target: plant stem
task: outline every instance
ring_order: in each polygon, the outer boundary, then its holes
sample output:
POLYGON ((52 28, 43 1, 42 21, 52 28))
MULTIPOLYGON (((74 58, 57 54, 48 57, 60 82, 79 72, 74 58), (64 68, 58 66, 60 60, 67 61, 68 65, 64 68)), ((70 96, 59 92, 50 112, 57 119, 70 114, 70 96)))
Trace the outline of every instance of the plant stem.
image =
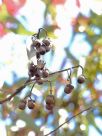
POLYGON ((88 111, 92 109, 93 109, 92 105, 91 107, 87 107, 89 108, 83 110, 71 117, 66 121, 60 125, 55 129, 49 133, 43 136, 47 136, 55 132, 61 127, 65 124, 70 122, 73 118, 75 118, 79 115, 86 111, 88 111))
POLYGON ((82 70, 82 75, 83 73, 83 67, 80 65, 76 65, 78 66, 73 66, 73 67, 62 70, 56 71, 49 74, 49 75, 53 75, 59 73, 63 73, 61 72, 67 71, 73 69, 79 68, 79 66, 82 70))

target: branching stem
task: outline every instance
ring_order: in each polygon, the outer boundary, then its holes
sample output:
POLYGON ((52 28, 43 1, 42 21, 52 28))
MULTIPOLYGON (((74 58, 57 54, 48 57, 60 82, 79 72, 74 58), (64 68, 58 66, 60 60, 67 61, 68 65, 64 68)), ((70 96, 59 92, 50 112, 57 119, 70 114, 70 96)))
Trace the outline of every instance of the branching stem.
MULTIPOLYGON (((34 83, 35 79, 31 80, 33 79, 30 79, 26 80, 26 81, 22 86, 17 89, 15 89, 17 90, 8 97, 2 100, 0 100, 0 104, 2 104, 6 102, 11 100, 14 96, 21 92, 27 85, 34 83)), ((61 70, 54 72, 50 73, 49 76, 51 76, 55 74, 59 73, 73 69, 75 69, 80 67, 82 70, 82 75, 83 73, 83 67, 80 65, 78 65, 76 66, 62 70, 61 70)), ((52 90, 52 86, 51 81, 45 79, 44 82, 49 82, 50 83, 50 87, 52 90)), ((52 93, 51 91, 50 93, 52 93)), ((39 29, 39 31, 40 31, 40 30, 39 29)))

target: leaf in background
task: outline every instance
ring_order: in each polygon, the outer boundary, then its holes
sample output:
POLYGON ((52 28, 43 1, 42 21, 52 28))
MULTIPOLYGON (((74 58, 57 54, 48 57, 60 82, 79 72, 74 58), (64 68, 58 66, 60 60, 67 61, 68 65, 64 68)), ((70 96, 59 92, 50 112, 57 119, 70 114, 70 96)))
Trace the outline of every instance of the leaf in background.
POLYGON ((52 2, 54 5, 63 4, 64 4, 66 0, 52 0, 52 2))
POLYGON ((26 0, 16 0, 18 1, 12 0, 3 0, 3 1, 5 4, 9 13, 9 14, 14 15, 16 14, 21 7, 25 4, 26 0))

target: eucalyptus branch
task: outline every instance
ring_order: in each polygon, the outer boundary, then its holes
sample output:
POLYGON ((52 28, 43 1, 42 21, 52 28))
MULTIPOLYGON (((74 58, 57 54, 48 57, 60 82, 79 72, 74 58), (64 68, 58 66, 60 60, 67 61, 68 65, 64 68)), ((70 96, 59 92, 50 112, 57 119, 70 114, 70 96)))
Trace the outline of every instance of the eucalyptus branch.
POLYGON ((53 75, 59 73, 63 73, 61 72, 67 71, 73 69, 79 68, 79 66, 82 70, 82 75, 83 73, 83 67, 80 65, 76 65, 78 66, 73 66, 73 67, 62 70, 56 71, 49 74, 49 75, 53 75))
MULTIPOLYGON (((34 83, 35 79, 27 79, 26 81, 22 86, 17 89, 15 89, 17 90, 8 97, 2 100, 0 100, 0 104, 2 104, 8 101, 10 101, 14 96, 15 98, 15 94, 16 95, 22 91, 27 85, 34 83)), ((73 69, 79 68, 80 67, 82 70, 82 74, 83 72, 83 67, 80 65, 76 66, 69 68, 61 70, 54 72, 50 73, 49 76, 55 75, 55 74, 59 73, 73 69)), ((42 81, 45 82, 49 82, 50 84, 51 90, 52 88, 51 81, 45 79, 45 80, 42 81)), ((51 91, 51 93, 52 93, 52 92, 51 91)))
POLYGON ((26 81, 22 86, 17 89, 15 89, 17 90, 8 97, 2 100, 0 100, 0 104, 2 104, 6 102, 11 100, 14 96, 21 92, 30 82, 29 78, 27 81, 26 79, 26 81))
POLYGON ((76 117, 84 112, 88 111, 94 108, 94 107, 91 106, 89 107, 88 108, 83 110, 69 118, 69 119, 60 125, 55 129, 49 133, 43 136, 47 136, 55 132, 65 124, 70 122, 73 118, 77 118, 76 117))

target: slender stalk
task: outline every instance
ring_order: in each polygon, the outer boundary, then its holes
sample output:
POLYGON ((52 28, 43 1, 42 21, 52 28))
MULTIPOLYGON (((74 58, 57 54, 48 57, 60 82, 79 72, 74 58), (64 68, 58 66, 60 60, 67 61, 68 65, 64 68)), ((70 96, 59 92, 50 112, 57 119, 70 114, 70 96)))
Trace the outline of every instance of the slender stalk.
POLYGON ((73 118, 75 118, 79 115, 86 111, 88 111, 92 109, 93 109, 92 105, 91 107, 87 107, 89 108, 83 110, 71 117, 66 121, 60 125, 55 129, 49 133, 43 136, 47 136, 55 132, 65 124, 70 122, 73 118))
POLYGON ((58 73, 63 73, 61 72, 67 71, 71 69, 75 69, 80 67, 82 70, 82 75, 83 73, 83 67, 80 65, 76 65, 78 66, 73 66, 73 67, 62 70, 56 71, 49 74, 50 76, 58 73))
POLYGON ((0 100, 0 104, 2 104, 6 102, 11 100, 14 96, 21 92, 30 82, 29 79, 27 80, 26 81, 22 86, 17 89, 15 89, 17 90, 8 97, 2 100, 0 100))
MULTIPOLYGON (((25 83, 20 87, 17 89, 15 89, 17 90, 8 97, 2 100, 0 100, 0 104, 2 104, 6 102, 11 100, 14 96, 21 92, 27 85, 34 83, 35 79, 27 79, 25 83)), ((51 76, 55 74, 59 73, 73 69, 75 69, 80 67, 82 70, 82 74, 83 72, 83 67, 80 65, 79 65, 69 68, 61 70, 54 72, 50 73, 49 75, 51 76)), ((52 88, 51 81, 45 79, 44 82, 50 82, 50 86, 52 90, 52 88)), ((50 93, 52 93, 51 91, 50 93)))

